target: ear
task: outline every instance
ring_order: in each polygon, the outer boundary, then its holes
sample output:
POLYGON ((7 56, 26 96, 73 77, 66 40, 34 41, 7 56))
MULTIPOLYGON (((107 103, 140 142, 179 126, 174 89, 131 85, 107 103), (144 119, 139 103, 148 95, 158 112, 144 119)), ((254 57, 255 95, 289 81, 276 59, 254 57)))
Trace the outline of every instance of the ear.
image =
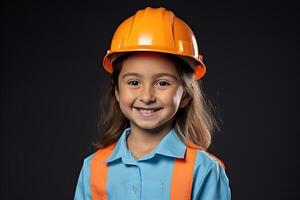
POLYGON ((115 96, 117 101, 119 102, 119 92, 116 86, 115 89, 115 96))
POLYGON ((188 95, 186 95, 186 96, 182 98, 180 103, 179 106, 181 108, 183 108, 187 106, 191 100, 191 97, 188 95))

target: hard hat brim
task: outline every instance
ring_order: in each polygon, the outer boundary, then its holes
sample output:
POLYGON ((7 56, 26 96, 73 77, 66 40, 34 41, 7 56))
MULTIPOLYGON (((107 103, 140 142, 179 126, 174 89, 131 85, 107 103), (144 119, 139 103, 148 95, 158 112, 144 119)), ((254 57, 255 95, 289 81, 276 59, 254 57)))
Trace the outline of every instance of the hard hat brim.
POLYGON ((134 52, 143 52, 141 51, 154 52, 170 54, 177 56, 183 60, 190 66, 194 69, 195 79, 196 80, 198 80, 203 77, 206 73, 206 67, 204 63, 202 61, 202 56, 199 55, 198 58, 193 57, 193 56, 181 54, 174 54, 173 52, 161 50, 158 51, 156 50, 144 48, 139 47, 139 49, 135 48, 131 49, 121 50, 116 52, 112 52, 108 51, 103 60, 103 67, 108 73, 112 73, 113 71, 113 67, 112 63, 119 57, 127 53, 134 52))

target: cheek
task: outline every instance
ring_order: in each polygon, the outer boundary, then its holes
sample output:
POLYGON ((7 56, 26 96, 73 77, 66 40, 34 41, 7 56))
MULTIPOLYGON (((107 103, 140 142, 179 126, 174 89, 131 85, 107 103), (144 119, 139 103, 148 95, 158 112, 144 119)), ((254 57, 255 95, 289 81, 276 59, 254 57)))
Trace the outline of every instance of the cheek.
POLYGON ((179 106, 182 95, 183 94, 182 89, 178 89, 176 90, 172 90, 169 92, 162 95, 161 96, 161 101, 170 106, 172 106, 173 109, 177 109, 179 106))
POLYGON ((120 109, 123 114, 128 118, 128 114, 130 109, 131 109, 131 104, 129 99, 127 95, 123 95, 122 93, 120 94, 119 105, 120 109))
POLYGON ((121 109, 124 109, 132 106, 133 102, 134 102, 135 96, 134 94, 128 91, 125 90, 127 89, 121 89, 120 87, 119 96, 119 102, 121 109))

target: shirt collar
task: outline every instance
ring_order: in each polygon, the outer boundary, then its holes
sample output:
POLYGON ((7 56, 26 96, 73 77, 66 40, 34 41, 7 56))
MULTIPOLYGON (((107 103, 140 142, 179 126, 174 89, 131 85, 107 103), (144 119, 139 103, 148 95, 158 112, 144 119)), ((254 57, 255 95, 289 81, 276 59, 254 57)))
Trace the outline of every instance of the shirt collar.
MULTIPOLYGON (((151 158, 156 154, 160 154, 166 156, 177 158, 184 158, 185 153, 186 149, 186 145, 179 139, 175 130, 171 129, 151 153, 139 159, 139 161, 144 160, 150 159, 151 158)), ((123 162, 129 162, 129 163, 133 162, 132 155, 128 148, 127 149, 126 140, 127 136, 130 132, 131 128, 127 128, 122 132, 121 136, 116 145, 111 156, 107 159, 104 162, 109 163, 116 160, 120 158, 122 158, 123 162)))

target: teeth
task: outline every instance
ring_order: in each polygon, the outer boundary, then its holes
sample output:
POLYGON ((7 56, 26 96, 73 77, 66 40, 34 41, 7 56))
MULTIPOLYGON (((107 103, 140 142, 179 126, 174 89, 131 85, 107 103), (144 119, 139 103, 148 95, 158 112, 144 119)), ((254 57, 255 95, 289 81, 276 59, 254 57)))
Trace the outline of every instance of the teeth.
POLYGON ((151 113, 155 111, 156 110, 148 110, 140 109, 139 108, 140 112, 145 113, 151 113))

